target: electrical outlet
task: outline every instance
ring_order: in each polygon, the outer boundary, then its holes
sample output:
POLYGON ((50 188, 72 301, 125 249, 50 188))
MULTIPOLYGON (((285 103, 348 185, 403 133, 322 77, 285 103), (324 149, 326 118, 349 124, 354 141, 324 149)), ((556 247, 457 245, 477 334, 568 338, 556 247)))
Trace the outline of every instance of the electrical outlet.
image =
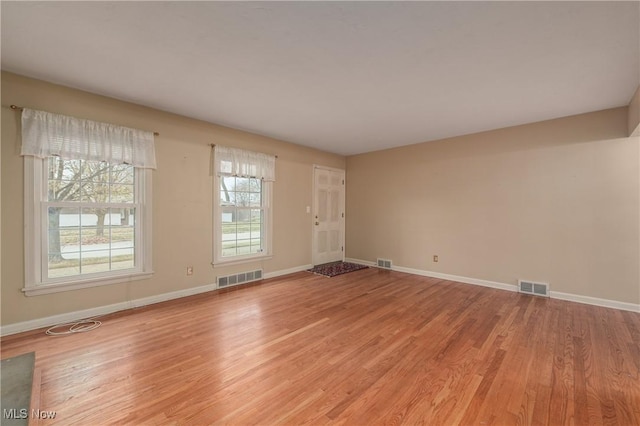
POLYGON ((193 275, 193 268, 192 266, 188 266, 186 269, 186 273, 188 276, 193 275))
POLYGON ((436 262, 437 264, 438 260, 438 255, 433 255, 433 262, 436 262))

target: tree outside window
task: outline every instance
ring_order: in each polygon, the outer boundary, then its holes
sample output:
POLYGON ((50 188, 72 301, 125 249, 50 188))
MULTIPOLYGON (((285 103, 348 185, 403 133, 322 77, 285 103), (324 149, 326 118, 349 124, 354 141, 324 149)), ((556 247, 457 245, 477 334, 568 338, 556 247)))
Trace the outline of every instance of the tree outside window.
POLYGON ((127 165, 112 165, 106 162, 79 160, 65 160, 58 157, 50 157, 47 164, 48 250, 49 277, 56 277, 134 267, 135 228, 134 219, 135 214, 134 167, 127 165))

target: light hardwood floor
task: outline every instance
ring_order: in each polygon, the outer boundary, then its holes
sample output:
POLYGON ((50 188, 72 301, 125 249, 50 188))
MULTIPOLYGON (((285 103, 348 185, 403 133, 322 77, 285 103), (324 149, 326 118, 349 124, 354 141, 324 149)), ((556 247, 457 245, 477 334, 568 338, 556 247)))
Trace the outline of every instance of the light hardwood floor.
POLYGON ((264 424, 426 424, 430 425, 599 424, 640 425, 640 314, 536 297, 372 268, 328 279, 303 272, 228 291, 204 294, 103 317, 101 329, 65 337, 47 337, 40 330, 2 339, 2 358, 35 350, 41 378, 40 410, 56 410, 56 418, 39 424, 264 424))

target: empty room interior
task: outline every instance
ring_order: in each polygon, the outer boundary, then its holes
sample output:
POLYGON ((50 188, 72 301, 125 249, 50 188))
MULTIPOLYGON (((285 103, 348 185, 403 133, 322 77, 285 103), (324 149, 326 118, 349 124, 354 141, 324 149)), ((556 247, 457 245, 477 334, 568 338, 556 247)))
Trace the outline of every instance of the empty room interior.
POLYGON ((599 424, 640 425, 640 1, 537 2, 1 2, 1 182, 0 228, 2 424, 181 424, 425 424, 432 425, 599 424))

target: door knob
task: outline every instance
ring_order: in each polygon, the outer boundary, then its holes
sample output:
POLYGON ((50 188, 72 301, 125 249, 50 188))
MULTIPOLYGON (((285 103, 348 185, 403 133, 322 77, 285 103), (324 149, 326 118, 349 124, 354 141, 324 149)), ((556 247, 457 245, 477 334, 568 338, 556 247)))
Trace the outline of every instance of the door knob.
POLYGON ((319 222, 317 221, 316 220, 315 225, 319 225, 319 222))

